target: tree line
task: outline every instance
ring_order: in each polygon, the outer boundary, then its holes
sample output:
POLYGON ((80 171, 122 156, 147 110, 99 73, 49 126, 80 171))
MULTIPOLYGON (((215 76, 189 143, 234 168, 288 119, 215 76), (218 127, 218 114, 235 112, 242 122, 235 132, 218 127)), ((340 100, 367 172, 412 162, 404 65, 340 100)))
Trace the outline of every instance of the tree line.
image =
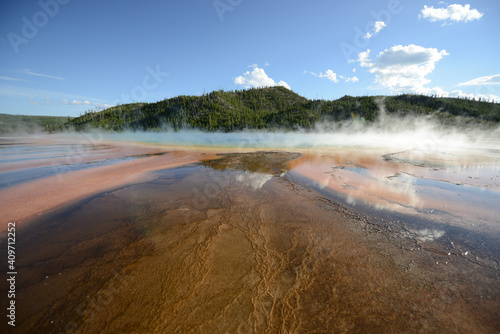
POLYGON ((63 128, 73 128, 77 130, 85 130, 89 128, 100 128, 113 131, 132 130, 148 130, 159 131, 168 128, 175 130, 186 128, 195 128, 207 131, 237 131, 245 129, 276 130, 310 129, 320 122, 328 121, 339 122, 347 121, 354 118, 363 120, 367 124, 375 122, 382 112, 405 117, 421 115, 435 116, 440 122, 451 124, 458 121, 485 124, 500 123, 500 105, 495 103, 458 98, 442 98, 408 94, 393 96, 365 96, 359 97, 345 96, 335 101, 321 100, 309 100, 283 87, 268 87, 255 89, 228 91, 216 91, 198 96, 179 96, 152 103, 134 103, 116 106, 102 111, 92 110, 79 117, 69 120, 63 128))

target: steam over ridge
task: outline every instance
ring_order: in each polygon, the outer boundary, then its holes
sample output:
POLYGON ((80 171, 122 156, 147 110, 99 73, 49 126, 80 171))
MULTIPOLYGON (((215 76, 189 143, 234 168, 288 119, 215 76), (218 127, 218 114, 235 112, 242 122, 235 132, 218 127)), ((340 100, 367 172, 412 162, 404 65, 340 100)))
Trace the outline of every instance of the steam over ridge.
POLYGON ((180 96, 155 103, 137 103, 114 107, 100 112, 90 111, 75 119, 68 119, 65 125, 46 125, 50 131, 64 130, 65 135, 73 133, 98 133, 97 137, 108 140, 153 143, 186 146, 280 148, 348 147, 395 147, 403 149, 432 150, 442 150, 456 148, 488 148, 495 149, 499 147, 500 104, 456 98, 441 98, 418 95, 405 95, 385 97, 356 97, 346 96, 335 101, 309 100, 283 87, 268 87, 231 92, 218 91, 200 96, 180 96))
POLYGON ((459 127, 443 126, 430 117, 403 118, 391 115, 386 115, 368 126, 358 119, 342 122, 328 122, 318 123, 314 129, 298 129, 294 131, 268 131, 246 130, 235 132, 207 132, 196 129, 184 129, 176 131, 170 128, 158 132, 144 131, 126 131, 118 133, 103 132, 104 140, 149 143, 169 145, 211 147, 256 148, 336 148, 349 147, 410 149, 428 151, 441 151, 467 149, 498 149, 500 145, 500 128, 486 130, 469 126, 466 130, 459 127))
POLYGON ((386 108, 385 97, 378 97, 373 100, 377 108, 375 117, 370 121, 360 115, 360 103, 356 100, 351 110, 358 110, 359 114, 351 111, 348 119, 338 121, 325 119, 315 123, 313 127, 295 127, 291 130, 287 129, 269 130, 247 129, 232 132, 218 131, 209 132, 193 128, 175 129, 168 123, 162 123, 162 131, 139 131, 130 129, 121 133, 105 133, 104 137, 109 140, 128 141, 189 146, 225 147, 244 148, 333 148, 352 147, 393 148, 426 151, 441 151, 471 149, 483 149, 494 150, 500 148, 500 126, 493 123, 475 122, 469 118, 459 116, 445 122, 438 110, 433 110, 426 114, 419 114, 411 112, 395 112, 389 113, 386 108))
POLYGON ((488 126, 500 123, 500 104, 456 98, 441 98, 418 95, 404 95, 384 97, 365 96, 361 97, 345 96, 335 101, 317 100, 309 100, 283 87, 269 87, 239 91, 217 91, 199 96, 180 96, 153 103, 137 103, 118 106, 99 112, 91 111, 67 123, 67 128, 82 130, 95 127, 113 131, 134 130, 152 130, 159 131, 169 127, 176 130, 193 128, 212 132, 216 131, 229 132, 245 130, 281 130, 314 129, 321 123, 340 123, 355 119, 372 124, 386 114, 406 117, 431 116, 441 123, 447 125, 475 125, 479 123, 488 126))

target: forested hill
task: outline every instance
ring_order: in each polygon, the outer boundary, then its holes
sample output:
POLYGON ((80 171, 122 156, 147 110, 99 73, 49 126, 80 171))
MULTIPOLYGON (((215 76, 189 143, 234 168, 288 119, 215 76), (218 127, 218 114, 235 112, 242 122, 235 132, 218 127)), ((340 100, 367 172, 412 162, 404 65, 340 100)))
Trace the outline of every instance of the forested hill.
POLYGON ((237 91, 217 91, 199 96, 180 96, 153 103, 135 103, 118 106, 99 112, 91 111, 70 121, 65 127, 83 130, 94 127, 117 131, 126 130, 160 130, 166 128, 180 129, 185 128, 195 128, 211 131, 236 131, 246 129, 265 129, 269 130, 282 129, 312 128, 320 121, 344 121, 352 118, 361 119, 367 124, 374 122, 379 116, 382 110, 387 114, 406 116, 431 115, 443 123, 447 124, 470 123, 488 125, 500 123, 500 104, 455 98, 438 98, 419 95, 404 95, 384 97, 357 97, 345 96, 335 101, 309 100, 283 87, 269 87, 237 91))
POLYGON ((40 132, 50 132, 57 131, 64 127, 71 118, 69 117, 47 116, 34 116, 22 115, 0 114, 0 135, 20 134, 27 133, 25 134, 40 132))

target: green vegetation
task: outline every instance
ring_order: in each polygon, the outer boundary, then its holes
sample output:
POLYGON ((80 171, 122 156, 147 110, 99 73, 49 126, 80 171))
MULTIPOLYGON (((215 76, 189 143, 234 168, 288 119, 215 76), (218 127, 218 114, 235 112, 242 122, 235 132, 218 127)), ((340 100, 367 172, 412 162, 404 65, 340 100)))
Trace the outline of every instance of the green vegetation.
MULTIPOLYGON (((355 118, 369 124, 377 120, 383 111, 387 114, 405 117, 426 116, 432 117, 447 125, 477 125, 486 126, 497 125, 500 121, 500 104, 456 98, 439 98, 420 95, 378 96, 353 97, 347 95, 335 101, 317 100, 309 100, 283 87, 262 88, 234 91, 217 91, 199 96, 180 96, 153 103, 135 103, 117 106, 101 111, 90 111, 79 117, 71 120, 64 125, 64 129, 74 129, 82 131, 92 128, 100 128, 113 131, 132 130, 148 130, 159 131, 168 127, 176 130, 184 128, 195 128, 207 131, 236 131, 245 129, 290 130, 301 128, 309 129, 314 127, 320 122, 341 122, 355 118)), ((49 125, 48 131, 59 129, 61 123, 49 125)))
POLYGON ((388 97, 385 100, 385 106, 387 113, 404 116, 413 115, 426 115, 433 116, 445 124, 450 124, 465 125, 470 124, 490 126, 500 123, 500 104, 496 103, 459 98, 438 98, 419 95, 402 95, 398 96, 388 97))
POLYGON ((155 103, 139 103, 123 105, 111 108, 99 113, 91 112, 73 120, 69 125, 73 126, 78 130, 85 130, 88 126, 120 131, 124 129, 143 130, 161 130, 165 124, 177 130, 185 127, 198 128, 210 131, 220 130, 225 131, 241 130, 246 128, 259 129, 265 129, 290 128, 294 126, 310 127, 315 120, 314 115, 307 111, 309 100, 281 87, 274 87, 230 92, 217 91, 201 96, 180 96, 155 103))
POLYGON ((51 132, 63 130, 64 125, 71 121, 71 118, 67 117, 45 116, 30 116, 20 115, 0 114, 0 134, 23 133, 33 133, 41 131, 46 132, 51 132))

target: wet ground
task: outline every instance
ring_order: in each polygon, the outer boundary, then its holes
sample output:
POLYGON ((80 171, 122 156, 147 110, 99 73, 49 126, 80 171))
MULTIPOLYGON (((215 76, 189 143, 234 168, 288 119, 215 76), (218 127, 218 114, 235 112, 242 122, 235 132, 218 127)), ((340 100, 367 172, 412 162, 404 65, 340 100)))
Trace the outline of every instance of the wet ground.
POLYGON ((424 156, 409 152, 343 150, 289 152, 276 151, 222 154, 215 159, 182 167, 154 171, 142 182, 133 182, 81 200, 27 222, 17 230, 18 332, 69 333, 258 333, 407 332, 494 333, 500 331, 500 274, 498 240, 498 183, 498 160, 490 155, 467 159, 437 153, 424 156))
MULTIPOLYGON (((482 151, 470 154, 447 152, 428 152, 408 151, 389 153, 385 150, 373 150, 368 154, 365 149, 343 150, 323 152, 309 152, 293 162, 294 166, 290 174, 296 181, 301 182, 322 194, 351 208, 369 215, 383 217, 385 224, 393 222, 414 233, 421 239, 457 238, 462 240, 467 245, 462 253, 481 252, 482 256, 497 264, 500 257, 500 224, 499 218, 500 188, 500 158, 497 152, 482 151)), ((457 247, 457 241, 451 240, 450 248, 457 247)))

